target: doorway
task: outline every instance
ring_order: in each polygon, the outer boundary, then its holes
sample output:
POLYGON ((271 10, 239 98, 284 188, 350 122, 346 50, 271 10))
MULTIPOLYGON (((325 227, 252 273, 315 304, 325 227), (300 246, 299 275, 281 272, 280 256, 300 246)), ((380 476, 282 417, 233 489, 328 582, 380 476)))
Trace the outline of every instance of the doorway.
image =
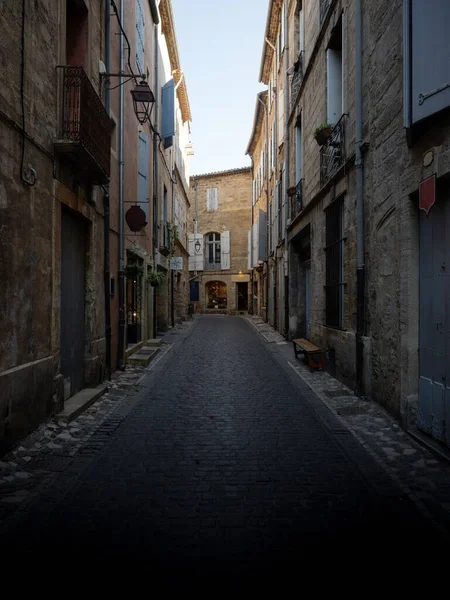
POLYGON ((237 288, 238 300, 237 307, 239 311, 248 311, 248 282, 237 282, 237 288))
POLYGON ((418 427, 436 439, 450 446, 450 232, 450 186, 437 188, 436 202, 427 216, 422 210, 420 216, 419 325, 419 406, 418 427))
POLYGON ((62 210, 61 225, 61 315, 60 336, 61 372, 64 378, 64 393, 65 399, 75 394, 83 388, 84 380, 85 310, 85 263, 86 227, 85 222, 66 210, 62 210))

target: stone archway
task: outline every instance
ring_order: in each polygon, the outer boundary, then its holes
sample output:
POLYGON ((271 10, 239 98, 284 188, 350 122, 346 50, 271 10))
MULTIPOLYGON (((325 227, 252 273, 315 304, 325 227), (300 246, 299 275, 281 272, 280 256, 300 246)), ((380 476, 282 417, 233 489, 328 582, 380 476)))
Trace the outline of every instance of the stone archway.
POLYGON ((220 281, 211 281, 206 283, 205 287, 206 291, 206 309, 227 309, 227 286, 224 282, 220 281))

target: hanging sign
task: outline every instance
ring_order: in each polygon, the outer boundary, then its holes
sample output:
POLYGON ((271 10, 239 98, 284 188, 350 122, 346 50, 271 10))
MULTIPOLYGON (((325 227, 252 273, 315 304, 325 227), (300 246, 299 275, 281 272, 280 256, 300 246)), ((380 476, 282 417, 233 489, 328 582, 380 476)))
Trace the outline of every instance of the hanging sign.
POLYGON ((140 231, 147 223, 147 218, 145 213, 139 205, 132 205, 128 210, 125 216, 125 219, 131 231, 136 232, 140 231))
POLYGON ((173 270, 181 271, 183 268, 183 258, 181 257, 174 257, 170 259, 170 269, 173 270))
POLYGON ((419 203, 420 209, 426 211, 427 217, 431 208, 434 204, 436 199, 436 174, 433 175, 425 179, 419 183, 419 203))

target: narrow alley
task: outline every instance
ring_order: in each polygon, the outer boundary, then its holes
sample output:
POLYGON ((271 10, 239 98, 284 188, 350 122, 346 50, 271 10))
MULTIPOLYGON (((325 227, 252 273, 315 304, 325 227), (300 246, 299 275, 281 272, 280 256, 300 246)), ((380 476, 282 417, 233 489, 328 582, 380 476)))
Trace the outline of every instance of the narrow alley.
POLYGON ((368 556, 383 548, 383 558, 412 555, 417 541, 436 545, 441 535, 370 455, 274 350, 245 318, 215 315, 198 317, 180 334, 169 337, 173 343, 156 368, 147 370, 130 402, 120 401, 94 436, 71 457, 53 480, 39 490, 27 507, 6 520, 0 532, 9 557, 36 558, 40 547, 51 547, 56 562, 82 552, 83 561, 117 558, 145 559, 157 568, 239 572, 262 568, 276 570, 299 560, 337 560, 345 545, 347 557, 368 556))

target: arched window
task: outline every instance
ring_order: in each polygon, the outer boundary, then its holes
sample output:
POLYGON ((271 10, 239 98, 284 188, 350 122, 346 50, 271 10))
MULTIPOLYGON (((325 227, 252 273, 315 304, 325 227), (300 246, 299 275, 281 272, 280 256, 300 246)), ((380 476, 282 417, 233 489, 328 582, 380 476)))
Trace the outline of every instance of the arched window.
POLYGON ((205 270, 215 270, 221 269, 221 237, 219 233, 210 233, 205 236, 206 255, 205 264, 205 270))

